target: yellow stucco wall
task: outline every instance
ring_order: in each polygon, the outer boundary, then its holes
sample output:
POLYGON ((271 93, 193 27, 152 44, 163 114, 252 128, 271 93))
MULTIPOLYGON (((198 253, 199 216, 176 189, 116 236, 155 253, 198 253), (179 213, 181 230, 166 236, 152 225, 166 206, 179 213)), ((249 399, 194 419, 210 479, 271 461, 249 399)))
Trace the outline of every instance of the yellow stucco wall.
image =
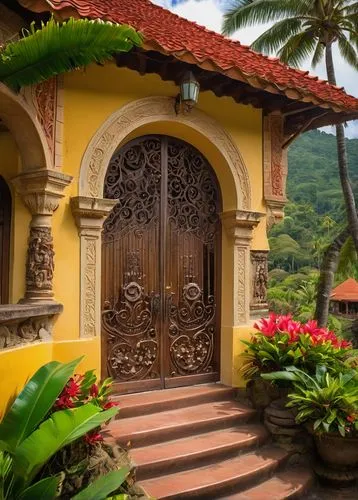
MULTIPOLYGON (((0 409, 13 391, 20 387, 39 365, 51 359, 66 360, 82 354, 87 354, 82 368, 100 368, 100 338, 85 340, 79 339, 80 273, 80 247, 77 229, 70 210, 70 196, 78 196, 78 182, 82 157, 91 139, 98 129, 110 115, 131 101, 150 96, 175 96, 179 89, 171 82, 164 82, 156 75, 141 76, 136 72, 109 64, 104 67, 94 65, 83 71, 74 72, 64 76, 64 122, 63 171, 74 177, 72 184, 65 190, 65 196, 53 217, 53 233, 55 253, 54 295, 56 300, 64 305, 64 311, 55 323, 53 343, 20 348, 0 353, 0 409)), ((238 147, 248 170, 252 189, 252 211, 265 212, 263 200, 262 143, 262 115, 260 110, 237 104, 230 98, 218 98, 211 92, 201 92, 198 108, 216 120, 231 136, 238 147)), ((189 129, 184 125, 170 122, 143 126, 126 139, 150 133, 161 133, 176 136, 192 144, 203 153, 216 171, 224 197, 224 210, 235 209, 235 190, 232 179, 226 172, 222 157, 206 137, 189 129)), ((28 229, 30 215, 18 197, 14 195, 14 225, 12 251, 13 267, 11 282, 11 300, 16 303, 24 294, 24 275, 28 229)), ((222 348, 229 357, 237 362, 236 354, 242 350, 240 339, 248 336, 252 327, 234 328, 232 315, 227 308, 225 294, 222 298, 222 348)), ((19 172, 19 157, 16 147, 9 134, 0 133, 0 147, 2 159, 0 172, 7 181, 19 172)), ((225 254, 227 234, 223 234, 223 275, 225 279, 224 293, 232 294, 232 255, 225 254)), ((254 232, 252 249, 268 249, 265 221, 262 221, 254 232)), ((229 383, 241 383, 238 377, 236 364, 226 364, 222 367, 223 379, 229 383)))

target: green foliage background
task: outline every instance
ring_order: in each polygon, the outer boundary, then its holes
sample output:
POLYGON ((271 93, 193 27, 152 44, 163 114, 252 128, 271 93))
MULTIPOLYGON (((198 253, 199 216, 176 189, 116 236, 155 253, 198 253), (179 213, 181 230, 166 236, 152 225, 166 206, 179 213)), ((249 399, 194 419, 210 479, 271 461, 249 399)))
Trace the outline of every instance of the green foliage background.
MULTIPOLYGON (((272 228, 270 234, 270 269, 279 268, 291 273, 296 272, 303 267, 319 268, 320 263, 325 249, 345 223, 345 212, 337 165, 336 141, 334 136, 321 131, 315 130, 302 135, 289 149, 289 170, 287 182, 287 193, 289 201, 286 207, 284 221, 272 228)), ((358 139, 347 139, 347 144, 350 172, 354 192, 358 194, 358 139)), ((348 246, 345 250, 345 266, 341 266, 342 279, 349 275, 358 278, 358 267, 348 246)))

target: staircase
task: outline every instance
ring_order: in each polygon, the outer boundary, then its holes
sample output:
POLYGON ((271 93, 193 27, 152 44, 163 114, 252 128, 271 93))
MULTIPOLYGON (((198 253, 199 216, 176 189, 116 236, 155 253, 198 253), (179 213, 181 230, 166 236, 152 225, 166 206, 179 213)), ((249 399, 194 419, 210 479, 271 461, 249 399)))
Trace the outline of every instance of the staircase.
POLYGON ((119 418, 110 424, 107 440, 130 448, 130 455, 136 466, 136 476, 140 486, 151 496, 157 499, 178 499, 277 500, 300 497, 311 484, 312 478, 310 471, 303 468, 286 466, 290 453, 271 444, 267 432, 263 426, 255 421, 255 411, 235 400, 233 389, 219 384, 208 384, 174 389, 119 396, 120 407, 119 418))

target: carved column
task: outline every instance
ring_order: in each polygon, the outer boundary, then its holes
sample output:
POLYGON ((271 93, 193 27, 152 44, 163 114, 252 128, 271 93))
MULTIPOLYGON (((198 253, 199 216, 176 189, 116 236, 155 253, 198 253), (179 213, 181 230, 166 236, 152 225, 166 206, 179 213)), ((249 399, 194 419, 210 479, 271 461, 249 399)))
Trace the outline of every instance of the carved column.
POLYGON ((233 268, 234 276, 233 315, 234 325, 247 324, 250 318, 250 277, 251 273, 250 266, 250 248, 252 237, 252 231, 258 224, 263 214, 256 212, 238 210, 222 213, 222 222, 228 234, 233 240, 233 268))
POLYGON ((278 112, 264 117, 264 196, 268 211, 267 223, 269 228, 275 223, 280 222, 284 216, 283 210, 287 201, 286 194, 287 162, 287 150, 282 148, 284 140, 284 117, 278 112))
POLYGON ((117 204, 118 200, 79 196, 71 198, 71 207, 79 231, 81 252, 80 259, 81 278, 80 289, 80 337, 92 337, 100 334, 101 324, 101 233, 103 224, 110 211, 117 204))
POLYGON ((72 177, 59 172, 47 170, 38 170, 24 173, 13 179, 16 188, 32 215, 28 245, 26 267, 26 288, 25 297, 21 302, 36 301, 52 301, 53 293, 54 252, 51 226, 52 226, 52 215, 57 208, 62 197, 64 188, 71 183, 72 177))
POLYGON ((268 251, 251 251, 251 301, 250 305, 251 313, 251 317, 261 317, 266 315, 268 307, 267 300, 268 270, 268 251))

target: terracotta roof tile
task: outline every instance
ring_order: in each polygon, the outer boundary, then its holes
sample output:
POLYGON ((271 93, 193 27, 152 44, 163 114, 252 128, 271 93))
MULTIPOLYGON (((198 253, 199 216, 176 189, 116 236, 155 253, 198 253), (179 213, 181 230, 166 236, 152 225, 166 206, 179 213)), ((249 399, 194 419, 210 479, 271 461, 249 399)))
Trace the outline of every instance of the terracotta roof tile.
MULTIPOLYGON (((155 45, 161 52, 168 53, 180 59, 190 54, 198 64, 206 62, 212 65, 213 70, 218 70, 223 72, 234 71, 235 75, 229 74, 234 78, 262 88, 269 85, 268 91, 280 91, 285 93, 294 91, 298 93, 295 99, 305 98, 314 103, 326 107, 331 107, 337 111, 343 111, 351 113, 358 113, 358 99, 346 94, 342 88, 332 86, 307 72, 291 68, 283 64, 276 58, 268 57, 255 52, 248 47, 180 17, 173 13, 146 0, 46 0, 54 10, 61 10, 65 8, 73 8, 83 17, 100 18, 119 23, 129 24, 144 35, 146 46, 155 45), (257 78, 259 82, 251 82, 250 78, 257 78)), ((26 5, 44 4, 45 0, 22 1, 26 5)))
POLYGON ((358 283, 354 278, 349 278, 344 282, 339 285, 335 288, 333 290, 331 294, 331 299, 334 300, 343 301, 358 302, 358 283))

